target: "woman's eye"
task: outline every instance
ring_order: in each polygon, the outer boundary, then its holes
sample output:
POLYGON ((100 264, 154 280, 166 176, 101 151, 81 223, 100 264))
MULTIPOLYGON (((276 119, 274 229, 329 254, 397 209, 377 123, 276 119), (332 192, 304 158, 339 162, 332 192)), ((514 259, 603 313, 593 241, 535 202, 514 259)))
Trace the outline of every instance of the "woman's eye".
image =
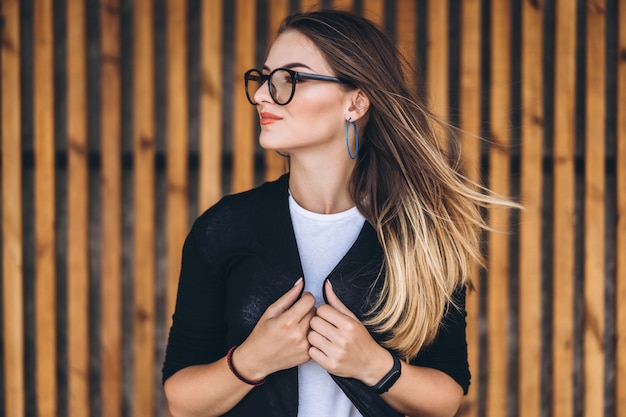
MULTIPOLYGON (((283 74, 285 75, 281 75, 280 80, 281 83, 287 84, 292 82, 292 78, 291 75, 287 74, 283 74)), ((295 79, 297 80, 297 76, 295 79)))

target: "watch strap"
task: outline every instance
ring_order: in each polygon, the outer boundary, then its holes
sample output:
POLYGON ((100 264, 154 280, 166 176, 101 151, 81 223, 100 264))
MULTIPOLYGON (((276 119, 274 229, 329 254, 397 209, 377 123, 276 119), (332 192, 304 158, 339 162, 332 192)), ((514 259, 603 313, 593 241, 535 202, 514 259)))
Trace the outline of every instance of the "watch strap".
POLYGON ((377 394, 382 394, 388 391, 394 384, 399 378, 401 374, 401 364, 399 358, 394 354, 390 352, 393 359, 393 365, 390 371, 375 385, 371 387, 377 394))

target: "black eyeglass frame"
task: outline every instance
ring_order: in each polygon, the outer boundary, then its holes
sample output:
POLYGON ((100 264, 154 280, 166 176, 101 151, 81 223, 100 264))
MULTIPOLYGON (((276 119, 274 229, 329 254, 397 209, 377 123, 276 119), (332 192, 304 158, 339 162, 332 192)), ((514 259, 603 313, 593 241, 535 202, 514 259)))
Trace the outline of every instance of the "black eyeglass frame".
POLYGON ((261 81, 260 87, 268 81, 268 90, 273 101, 279 105, 286 105, 294 98, 296 84, 301 80, 311 80, 333 82, 342 84, 353 85, 349 80, 331 76, 294 71, 286 68, 276 68, 268 74, 263 74, 259 69, 249 69, 244 75, 245 90, 248 101, 253 105, 257 105, 257 104, 250 95, 248 87, 249 80, 251 75, 256 72, 259 76, 261 81), (272 91, 270 85, 272 76, 279 71, 284 71, 290 74, 292 80, 291 85, 291 92, 289 98, 283 103, 278 102, 272 91))

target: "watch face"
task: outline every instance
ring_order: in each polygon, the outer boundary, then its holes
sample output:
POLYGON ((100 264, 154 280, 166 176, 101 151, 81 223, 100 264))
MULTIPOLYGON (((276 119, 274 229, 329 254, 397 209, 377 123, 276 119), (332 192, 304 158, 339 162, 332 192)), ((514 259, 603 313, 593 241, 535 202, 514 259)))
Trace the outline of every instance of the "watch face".
POLYGON ((400 371, 398 370, 396 371, 392 371, 392 373, 388 374, 384 380, 379 386, 379 391, 383 392, 387 392, 400 376, 400 371))

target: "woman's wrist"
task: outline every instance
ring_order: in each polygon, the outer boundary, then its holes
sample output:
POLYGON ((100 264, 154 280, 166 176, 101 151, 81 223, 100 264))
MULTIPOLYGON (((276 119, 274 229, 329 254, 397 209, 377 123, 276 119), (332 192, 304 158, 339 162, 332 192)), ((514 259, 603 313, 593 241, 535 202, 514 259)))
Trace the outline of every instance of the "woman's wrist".
POLYGON ((381 347, 379 353, 375 356, 379 359, 370 361, 371 366, 370 366, 366 375, 361 378, 361 382, 368 386, 373 386, 377 384, 392 368, 394 364, 393 358, 389 351, 381 347))
POLYGON ((372 390, 378 394, 383 394, 387 392, 396 382, 400 378, 402 370, 402 365, 399 359, 396 355, 392 353, 393 364, 391 369, 379 380, 379 382, 371 386, 372 390))
POLYGON ((249 354, 245 344, 232 347, 227 356, 227 361, 230 369, 237 378, 251 385, 261 385, 267 375, 263 370, 258 367, 260 361, 254 356, 249 354))

